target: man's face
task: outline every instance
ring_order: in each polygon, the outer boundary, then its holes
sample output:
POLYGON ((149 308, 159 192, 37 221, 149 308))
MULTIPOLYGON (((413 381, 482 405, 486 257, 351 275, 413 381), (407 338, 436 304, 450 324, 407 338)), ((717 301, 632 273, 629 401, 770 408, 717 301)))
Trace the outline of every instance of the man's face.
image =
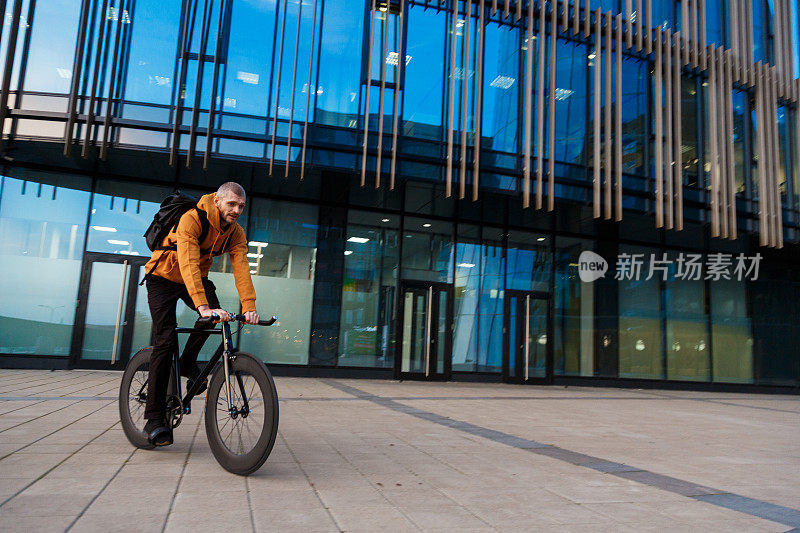
POLYGON ((215 196, 214 203, 219 210, 221 221, 226 224, 230 224, 235 223, 243 211, 245 206, 246 197, 229 194, 224 196, 215 196))

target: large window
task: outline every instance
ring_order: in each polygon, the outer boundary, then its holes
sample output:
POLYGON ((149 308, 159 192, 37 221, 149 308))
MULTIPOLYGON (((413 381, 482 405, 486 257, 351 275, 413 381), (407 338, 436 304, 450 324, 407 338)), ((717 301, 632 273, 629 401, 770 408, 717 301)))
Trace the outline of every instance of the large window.
POLYGON ((666 332, 667 379, 674 380, 707 381, 710 377, 710 364, 705 295, 705 284, 703 280, 686 279, 686 271, 677 272, 676 266, 684 265, 681 258, 687 256, 671 253, 668 257, 672 262, 668 278, 665 284, 666 332))
POLYGON ((32 182, 8 177, 0 177, 0 269, 3 273, 0 280, 0 353, 68 356, 70 347, 90 195, 90 181, 86 178, 42 175, 32 182))
POLYGON ((594 249, 592 241, 572 238, 556 238, 555 314, 554 341, 554 372, 558 375, 573 375, 592 376, 594 372, 594 299, 595 287, 594 283, 581 281, 579 274, 579 258, 582 251, 594 249))
POLYGON ((317 207, 256 198, 250 201, 250 221, 248 235, 248 256, 257 297, 256 306, 261 316, 278 315, 279 320, 274 326, 267 328, 244 328, 241 338, 242 350, 251 352, 268 362, 275 363, 306 364, 308 359, 317 234, 317 207))
POLYGON ((555 127, 555 160, 576 164, 584 164, 584 137, 586 129, 586 114, 587 108, 586 99, 587 49, 585 45, 561 40, 557 40, 556 68, 555 111, 556 120, 555 127))
POLYGON ((710 283, 713 361, 713 380, 721 382, 753 383, 753 342, 750 319, 747 312, 746 295, 746 284, 741 281, 721 279, 710 283))
POLYGON ((661 302, 659 277, 655 276, 647 280, 650 256, 658 253, 655 249, 626 246, 620 246, 620 254, 628 254, 632 261, 642 261, 641 274, 630 279, 619 279, 618 284, 619 318, 619 377, 657 379, 663 379, 661 302))
POLYGON ((341 316, 338 366, 377 367, 393 367, 394 341, 393 324, 399 253, 399 217, 351 210, 348 215, 348 227, 344 255, 344 276, 342 288, 341 316))
POLYGON ((645 174, 644 159, 645 134, 647 111, 647 99, 646 88, 648 80, 647 62, 623 55, 622 76, 622 130, 623 172, 641 175, 645 174))

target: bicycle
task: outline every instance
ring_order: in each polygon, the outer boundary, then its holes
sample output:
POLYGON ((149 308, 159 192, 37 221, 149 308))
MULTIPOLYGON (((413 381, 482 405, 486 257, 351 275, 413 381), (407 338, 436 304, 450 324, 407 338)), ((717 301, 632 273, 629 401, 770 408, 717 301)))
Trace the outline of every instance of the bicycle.
MULTIPOLYGON (((177 351, 173 355, 173 362, 167 395, 167 418, 173 429, 179 426, 184 416, 191 413, 191 402, 209 374, 214 374, 209 380, 205 406, 205 424, 207 438, 213 454, 220 465, 230 472, 241 475, 248 475, 259 469, 270 455, 276 439, 278 426, 278 396, 272 376, 263 362, 252 354, 240 351, 233 345, 230 322, 222 322, 222 329, 213 328, 217 315, 198 320, 193 328, 176 328, 177 334, 200 332, 223 336, 220 345, 185 395, 181 394, 180 364, 177 351)), ((152 346, 139 350, 130 360, 124 372, 119 393, 119 406, 121 425, 128 440, 139 449, 154 449, 143 429, 145 424, 144 413, 146 401, 148 370, 152 346)), ((229 313, 232 321, 245 322, 244 314, 229 313)), ((271 326, 278 318, 274 316, 270 320, 260 321, 258 325, 271 326)))

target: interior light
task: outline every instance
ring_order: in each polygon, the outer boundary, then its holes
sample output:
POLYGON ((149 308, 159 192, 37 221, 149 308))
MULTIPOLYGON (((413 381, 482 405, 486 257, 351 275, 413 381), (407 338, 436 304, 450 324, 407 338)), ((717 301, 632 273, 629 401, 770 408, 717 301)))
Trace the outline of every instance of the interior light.
POLYGON ((350 250, 346 250, 345 252, 344 250, 344 255, 347 256, 352 254, 354 252, 350 250))
POLYGON ((432 226, 433 225, 429 223, 425 223, 421 225, 423 226, 421 227, 428 228, 432 226))
POLYGON ((262 254, 252 253, 248 253, 247 256, 249 258, 263 258, 264 255, 262 254))
POLYGON ((641 351, 645 350, 645 345, 643 340, 639 339, 640 340, 637 340, 635 344, 635 348, 637 351, 641 351))
POLYGON ((251 275, 252 274, 255 274, 256 272, 256 270, 250 270, 251 275))
POLYGON ((385 223, 390 222, 390 219, 389 218, 385 218, 381 220, 383 221, 381 222, 385 223))
POLYGON ((249 265, 253 267, 257 267, 258 265, 258 263, 256 263, 250 262, 249 265))
POLYGON ((266 242, 254 241, 250 241, 249 244, 249 246, 260 247, 264 247, 268 246, 268 243, 266 242))
POLYGON ((546 238, 544 237, 540 237, 536 239, 538 240, 536 241, 541 242, 546 240, 546 238))
POLYGON ((457 264, 458 267, 467 268, 471 268, 475 267, 475 264, 467 263, 461 263, 457 264))
POLYGON ((369 240, 368 238, 358 237, 350 237, 347 242, 359 243, 363 243, 361 244, 368 242, 369 240))
POLYGON ((92 229, 96 231, 107 232, 117 232, 117 229, 112 227, 98 226, 92 226, 92 229))
POLYGON ((107 242, 111 244, 123 246, 129 246, 131 242, 120 240, 115 240, 111 239, 107 241, 107 242))

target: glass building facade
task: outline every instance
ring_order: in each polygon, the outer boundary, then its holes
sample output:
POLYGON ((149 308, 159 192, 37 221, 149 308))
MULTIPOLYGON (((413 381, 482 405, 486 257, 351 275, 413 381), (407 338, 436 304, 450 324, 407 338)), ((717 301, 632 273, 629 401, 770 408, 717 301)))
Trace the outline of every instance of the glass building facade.
MULTIPOLYGON (((7 3, 0 41, 2 143, 0 159, 0 366, 49 368, 122 368, 133 352, 151 341, 146 289, 139 285, 149 253, 142 236, 162 200, 176 188, 199 197, 231 179, 240 182, 249 196, 240 224, 246 229, 259 313, 280 317, 272 328, 241 328, 240 347, 261 357, 275 372, 296 375, 358 375, 389 378, 503 380, 516 383, 663 382, 707 386, 800 386, 800 150, 798 1, 753 0, 746 14, 739 2, 646 0, 640 14, 623 1, 514 2, 494 1, 194 0, 15 0, 7 3), (758 273, 685 277, 684 259, 719 257, 761 256, 758 273), (652 44, 663 35, 677 36, 677 64, 667 92, 663 59, 652 44), (582 275, 587 251, 608 261, 606 275, 590 282, 582 275), (659 224, 665 175, 675 175, 674 213, 659 224), (598 174, 621 217, 597 215, 598 174), (760 64, 775 68, 773 92, 744 73, 760 64), (619 258, 643 257, 642 276, 619 275, 619 258), (728 59, 733 73, 730 83, 722 84, 728 59), (725 50, 716 68, 710 51, 725 50)), ((209 273, 225 309, 239 307, 230 266, 222 255, 209 273)), ((194 313, 180 303, 178 323, 191 324, 194 313)))

